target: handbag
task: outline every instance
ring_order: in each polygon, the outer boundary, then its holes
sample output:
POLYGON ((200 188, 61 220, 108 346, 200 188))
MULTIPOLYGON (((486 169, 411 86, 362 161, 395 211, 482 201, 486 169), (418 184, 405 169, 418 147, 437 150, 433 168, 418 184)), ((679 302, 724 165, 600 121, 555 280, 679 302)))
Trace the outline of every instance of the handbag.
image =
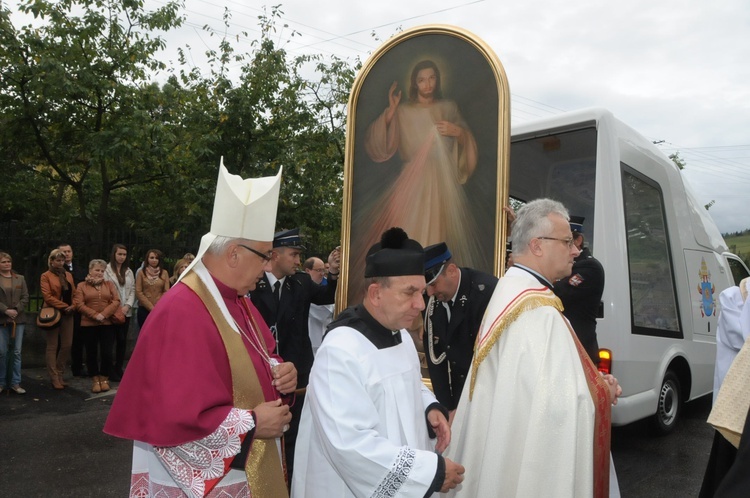
POLYGON ((59 323, 61 318, 61 314, 59 310, 53 307, 47 306, 43 306, 40 310, 38 314, 36 323, 38 327, 44 329, 48 329, 55 328, 59 323))
POLYGON ((714 426, 736 449, 739 445, 739 441, 742 435, 746 417, 750 406, 750 384, 748 380, 750 376, 750 341, 747 340, 733 361, 724 379, 715 402, 708 419, 708 423, 714 426))
POLYGON ((123 312, 121 307, 118 307, 112 315, 111 314, 110 321, 114 324, 124 324, 126 320, 126 316, 123 312))

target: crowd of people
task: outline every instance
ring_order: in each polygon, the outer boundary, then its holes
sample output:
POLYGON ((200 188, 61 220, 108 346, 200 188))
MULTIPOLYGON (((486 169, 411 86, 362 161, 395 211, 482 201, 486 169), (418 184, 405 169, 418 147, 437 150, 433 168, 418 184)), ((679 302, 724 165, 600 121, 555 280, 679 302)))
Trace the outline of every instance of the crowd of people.
MULTIPOLYGON (((275 231, 279 176, 254 180, 231 175, 221 166, 210 232, 203 237, 198 255, 146 320, 104 428, 107 434, 134 440, 131 496, 151 496, 161 493, 192 496, 427 496, 440 491, 466 496, 525 496, 557 489, 561 496, 612 496, 618 493, 609 447, 610 408, 622 391, 613 376, 601 374, 565 315, 554 285, 572 274, 583 243, 582 228, 570 224, 567 211, 559 203, 544 199, 527 203, 513 224, 514 264, 501 279, 455 265, 446 242, 424 248, 401 228, 388 229, 365 255, 363 299, 337 315, 321 315, 326 331, 311 330, 310 308, 332 306, 340 270, 341 248, 335 248, 327 258, 308 258, 300 271, 303 242, 298 229, 275 231), (416 348, 424 345, 434 394, 424 385, 416 348), (560 415, 557 425, 544 422, 551 412, 560 415), (408 330, 416 326, 421 330, 421 345, 408 330), (504 429, 495 421, 513 418, 504 429)), ((573 287, 589 280, 580 270, 573 287)))
MULTIPOLYGON (((175 274, 170 278, 164 266, 164 256, 160 250, 152 249, 147 252, 142 266, 134 273, 130 267, 127 246, 115 243, 108 260, 92 259, 86 268, 74 263, 72 246, 65 242, 49 252, 46 271, 40 275, 40 289, 43 301, 42 309, 49 309, 54 319, 49 323, 37 322, 45 337, 45 364, 52 388, 61 390, 68 386, 67 375, 92 378, 92 393, 110 391, 109 381, 121 381, 125 365, 128 332, 131 328, 130 321, 135 309, 141 326, 150 311, 195 256, 188 252, 175 265, 175 274)), ((22 350, 29 300, 29 292, 25 277, 13 270, 11 254, 0 252, 0 380, 0 390, 8 389, 18 394, 25 394, 26 390, 21 385, 22 350)))
MULTIPOLYGON (((332 317, 341 264, 341 247, 334 248, 326 259, 311 256, 302 265, 303 239, 299 229, 275 231, 280 176, 247 180, 228 173, 221 165, 210 232, 203 237, 197 256, 179 259, 170 278, 161 251, 149 250, 135 275, 128 266, 127 247, 116 243, 108 261, 92 259, 86 274, 77 280, 68 244, 50 251, 49 270, 40 277, 45 305, 56 308, 62 317, 47 333, 47 367, 54 389, 61 389, 79 318, 93 393, 108 391, 110 380, 122 378, 104 429, 109 435, 134 440, 130 496, 266 496, 270 497, 429 496, 439 492, 455 496, 528 496, 595 497, 620 496, 609 445, 611 409, 622 392, 616 378, 597 369, 596 318, 604 284, 604 270, 584 244, 583 219, 570 217, 564 205, 549 199, 532 200, 515 213, 509 209, 512 261, 501 279, 456 264, 446 242, 424 247, 401 228, 388 228, 364 255, 363 299, 332 317), (136 299, 141 333, 126 369, 124 364, 127 332, 136 299), (424 384, 416 347, 423 346, 432 390, 424 384)), ((13 272, 10 255, 0 252, 0 310, 6 315, 0 340, 13 350, 13 372, 8 387, 20 393, 20 351, 28 292, 23 278, 13 272)), ((748 455, 745 438, 734 452, 716 435, 715 459, 707 471, 706 489, 714 490, 748 455)), ((744 342, 722 332, 728 351, 717 364, 722 377, 744 342)))

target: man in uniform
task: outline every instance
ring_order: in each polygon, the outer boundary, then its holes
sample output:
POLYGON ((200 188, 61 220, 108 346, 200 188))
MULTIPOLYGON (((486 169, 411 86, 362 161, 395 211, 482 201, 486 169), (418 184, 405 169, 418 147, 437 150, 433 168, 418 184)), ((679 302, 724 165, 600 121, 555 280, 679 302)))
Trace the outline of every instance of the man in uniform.
POLYGON ((570 227, 573 237, 573 242, 580 253, 575 259, 571 274, 554 283, 554 292, 561 299, 564 309, 563 314, 569 320, 581 343, 584 347, 595 365, 599 365, 599 349, 596 331, 596 318, 600 316, 601 302, 605 280, 604 270, 600 262, 592 256, 590 249, 584 246, 583 217, 571 216, 570 227))
POLYGON ((488 303, 494 291, 497 281, 496 277, 468 268, 460 268, 451 260, 452 255, 446 243, 442 242, 425 248, 425 278, 427 283, 423 338, 425 354, 434 393, 439 402, 449 409, 452 417, 456 408, 471 365, 475 339, 488 303))
POLYGON ((294 363, 297 369, 299 389, 292 410, 293 419, 284 439, 288 476, 293 476, 293 462, 297 430, 304 400, 304 389, 307 385, 309 374, 314 358, 308 327, 310 304, 334 304, 340 263, 339 248, 334 249, 328 257, 330 266, 327 285, 323 286, 312 281, 310 274, 298 273, 301 251, 305 249, 302 243, 299 228, 277 232, 274 236, 272 255, 265 272, 255 289, 250 293, 250 297, 277 340, 278 353, 286 360, 294 363))
POLYGON ((296 457, 292 494, 309 498, 369 496, 392 496, 420 498, 452 488, 462 481, 463 466, 439 455, 450 440, 450 427, 447 421, 447 412, 422 383, 416 347, 406 328, 419 316, 424 307, 424 251, 419 243, 410 239, 401 228, 392 228, 367 252, 365 274, 365 296, 362 304, 348 308, 331 324, 316 357, 311 376, 299 434, 300 444, 296 457), (437 435, 436 447, 429 439, 437 435))
POLYGON ((254 306, 245 296, 255 285, 270 257, 281 176, 247 180, 229 174, 221 163, 210 232, 203 237, 198 255, 175 286, 159 301, 142 330, 104 428, 105 433, 134 440, 130 497, 168 496, 287 496, 280 449, 280 438, 291 419, 288 403, 296 386, 296 371, 293 364, 285 361, 276 353, 274 339, 254 306))

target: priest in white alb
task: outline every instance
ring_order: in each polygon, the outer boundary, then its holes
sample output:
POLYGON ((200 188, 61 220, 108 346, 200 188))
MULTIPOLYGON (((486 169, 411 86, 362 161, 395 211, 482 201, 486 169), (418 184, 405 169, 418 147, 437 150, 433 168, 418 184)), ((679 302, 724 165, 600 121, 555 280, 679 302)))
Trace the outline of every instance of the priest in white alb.
POLYGON ((365 274, 365 297, 362 304, 348 308, 331 324, 318 351, 311 373, 297 441, 292 491, 292 496, 302 498, 385 497, 422 498, 454 487, 461 482, 464 467, 439 454, 451 440, 447 412, 422 383, 417 352, 411 337, 405 329, 419 316, 424 306, 423 292, 425 288, 423 247, 399 228, 392 228, 367 253, 365 274))
POLYGON ((561 302, 552 291, 552 282, 569 274, 578 251, 573 242, 566 209, 556 201, 541 199, 529 203, 520 209, 512 229, 514 264, 499 281, 488 306, 477 340, 469 378, 461 396, 453 425, 453 441, 446 451, 446 457, 462 462, 466 466, 465 481, 450 493, 464 497, 530 497, 553 496, 557 498, 606 497, 609 492, 610 454, 610 408, 620 391, 615 378, 599 373, 563 315, 561 302))

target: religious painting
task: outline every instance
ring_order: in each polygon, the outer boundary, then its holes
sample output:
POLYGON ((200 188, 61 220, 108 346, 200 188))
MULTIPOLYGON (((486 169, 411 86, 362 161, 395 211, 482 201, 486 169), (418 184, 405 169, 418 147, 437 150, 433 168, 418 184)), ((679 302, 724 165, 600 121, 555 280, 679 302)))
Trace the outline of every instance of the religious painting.
POLYGON ((365 260, 367 251, 389 227, 399 226, 424 246, 446 241, 456 264, 499 275, 503 264, 505 238, 502 205, 507 196, 509 141, 509 90, 503 68, 491 49, 475 36, 458 28, 446 26, 423 26, 403 32, 387 42, 365 63, 353 86, 349 101, 342 229, 342 274, 337 301, 337 309, 360 302, 363 294, 365 260))

